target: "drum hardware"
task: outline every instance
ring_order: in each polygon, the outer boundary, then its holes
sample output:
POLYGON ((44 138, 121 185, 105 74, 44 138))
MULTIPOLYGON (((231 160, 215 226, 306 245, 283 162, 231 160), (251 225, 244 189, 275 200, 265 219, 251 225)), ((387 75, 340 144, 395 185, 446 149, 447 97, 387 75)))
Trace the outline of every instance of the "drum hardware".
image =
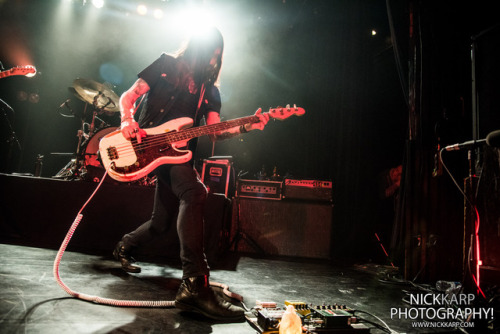
MULTIPOLYGON (((73 117, 78 116, 81 120, 81 126, 77 133, 78 141, 75 153, 69 153, 73 158, 53 177, 68 180, 85 180, 98 182, 104 173, 104 168, 101 163, 98 153, 99 149, 99 141, 106 135, 119 129, 119 127, 114 127, 99 117, 103 113, 109 116, 113 115, 119 111, 119 97, 108 85, 99 83, 92 80, 77 78, 73 83, 72 87, 68 87, 68 91, 80 100, 86 103, 82 113, 74 112, 69 104, 70 99, 66 100, 60 105, 59 109, 66 108, 70 111, 70 115, 59 113, 65 117, 73 117), (92 115, 90 123, 85 120, 88 119, 90 105, 92 109, 92 115)), ((134 182, 130 184, 145 186, 154 186, 158 180, 153 176, 147 176, 134 182)), ((51 153, 60 155, 68 153, 51 153)))
POLYGON ((74 90, 78 98, 85 102, 94 106, 94 109, 104 112, 109 113, 119 112, 119 97, 108 85, 99 83, 92 80, 79 78, 74 80, 73 85, 74 90))
POLYGON ((72 87, 68 87, 69 92, 86 104, 82 113, 75 113, 72 109, 69 103, 71 99, 68 99, 59 106, 59 112, 63 117, 79 117, 81 121, 81 126, 77 133, 78 141, 76 149, 72 160, 54 177, 66 179, 81 179, 85 178, 87 166, 102 168, 97 155, 99 140, 105 135, 117 129, 116 127, 112 127, 105 121, 98 116, 104 113, 109 116, 119 111, 119 96, 112 90, 108 84, 102 84, 92 80, 86 79, 78 78, 73 81, 72 87), (64 114, 60 110, 64 108, 68 109, 71 114, 64 114), (88 110, 91 105, 91 117, 90 124, 87 120, 90 115, 88 110))
MULTIPOLYGON (((86 114, 87 105, 92 105, 92 119, 90 124, 90 128, 88 133, 92 136, 96 132, 95 123, 97 119, 101 124, 100 128, 110 125, 97 116, 103 113, 107 115, 111 115, 119 111, 119 96, 106 84, 102 84, 92 80, 86 79, 78 78, 73 81, 73 89, 78 98, 86 103, 84 115, 86 114)), ((84 124, 82 124, 82 129, 84 129, 84 124)))
POLYGON ((81 155, 83 159, 83 166, 89 166, 102 167, 99 157, 98 158, 99 144, 100 140, 106 135, 118 129, 118 127, 106 127, 101 129, 91 136, 82 146, 82 151, 81 155))

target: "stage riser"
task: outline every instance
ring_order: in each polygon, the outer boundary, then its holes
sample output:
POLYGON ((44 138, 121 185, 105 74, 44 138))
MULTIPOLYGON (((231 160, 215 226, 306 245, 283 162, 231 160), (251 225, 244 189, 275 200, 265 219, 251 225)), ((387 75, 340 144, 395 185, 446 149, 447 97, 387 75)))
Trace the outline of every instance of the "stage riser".
MULTIPOLYGON (((44 178, 20 177, 0 174, 1 195, 0 240, 36 247, 58 249, 64 239, 78 212, 97 186, 97 183, 82 181, 64 181, 44 178)), ((83 218, 76 230, 67 249, 110 255, 115 245, 125 233, 130 232, 149 219, 151 215, 155 188, 151 187, 124 184, 120 185, 104 183, 91 201, 83 211, 83 218)), ((219 194, 209 194, 206 207, 205 217, 207 256, 210 262, 215 263, 222 248, 228 248, 230 223, 230 200, 219 194)), ((171 258, 179 258, 179 243, 175 223, 148 245, 137 250, 136 255, 157 256, 171 258)))
MULTIPOLYGON (((97 183, 82 181, 66 181, 43 178, 25 177, 19 177, 7 175, 0 175, 2 190, 0 234, 3 238, 10 238, 34 246, 52 248, 58 248, 80 209, 88 199, 97 186, 97 183)), ((99 250, 108 250, 112 249, 121 236, 149 218, 151 214, 154 192, 154 188, 138 186, 103 184, 92 200, 82 212, 83 218, 71 241, 68 249, 99 250)))
MULTIPOLYGON (((240 211, 239 216, 241 227, 250 236, 270 255, 327 259, 331 257, 332 211, 332 204, 292 201, 277 201, 241 198, 232 202, 221 194, 209 194, 205 215, 206 252, 211 263, 215 263, 220 252, 229 247, 229 242, 235 237, 238 224, 237 207, 240 211)), ((0 238, 5 242, 12 242, 37 247, 58 249, 78 212, 97 186, 97 183, 82 181, 64 181, 45 178, 23 177, 0 174, 1 195, 0 238)), ((104 183, 91 201, 83 211, 83 218, 72 238, 67 249, 110 255, 115 244, 126 233, 131 231, 150 218, 154 196, 154 187, 108 184, 104 183)), ((179 258, 179 243, 175 225, 170 228, 147 246, 138 250, 137 255, 161 256, 171 258, 179 258)), ((253 253, 255 250, 248 246, 245 241, 240 241, 237 251, 253 253)))

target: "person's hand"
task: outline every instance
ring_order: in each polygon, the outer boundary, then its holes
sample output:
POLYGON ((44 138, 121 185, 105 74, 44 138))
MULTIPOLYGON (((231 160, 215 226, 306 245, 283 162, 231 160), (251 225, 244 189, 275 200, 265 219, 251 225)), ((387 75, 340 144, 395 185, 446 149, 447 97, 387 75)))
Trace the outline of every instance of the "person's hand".
POLYGON ((260 108, 256 111, 255 115, 259 117, 260 122, 250 124, 250 130, 254 130, 258 129, 259 130, 263 130, 269 120, 269 114, 267 113, 262 114, 262 108, 260 108))
POLYGON ((144 136, 145 138, 147 134, 146 134, 145 130, 141 129, 138 124, 138 122, 126 120, 128 121, 123 121, 121 124, 121 130, 122 134, 127 140, 131 140, 132 138, 136 138, 138 143, 141 143, 144 136))

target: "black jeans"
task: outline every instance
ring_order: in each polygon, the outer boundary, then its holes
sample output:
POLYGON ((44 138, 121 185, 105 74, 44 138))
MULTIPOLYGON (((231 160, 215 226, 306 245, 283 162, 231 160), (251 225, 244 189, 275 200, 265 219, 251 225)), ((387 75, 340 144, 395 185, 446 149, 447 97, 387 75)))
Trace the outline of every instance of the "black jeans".
POLYGON ((210 274, 203 247, 203 211, 207 196, 207 191, 204 185, 199 179, 190 163, 178 165, 163 165, 157 168, 155 172, 158 180, 156 187, 153 211, 151 219, 140 226, 135 230, 125 235, 122 240, 127 246, 138 247, 146 244, 166 230, 172 222, 177 221, 177 230, 180 241, 180 255, 183 271, 183 278, 201 276, 210 274))

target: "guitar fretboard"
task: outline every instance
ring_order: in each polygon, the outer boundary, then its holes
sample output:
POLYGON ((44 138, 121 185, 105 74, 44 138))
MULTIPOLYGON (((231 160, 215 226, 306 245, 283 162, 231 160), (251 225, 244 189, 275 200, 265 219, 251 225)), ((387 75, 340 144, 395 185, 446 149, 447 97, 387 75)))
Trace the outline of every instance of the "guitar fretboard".
POLYGON ((170 143, 187 140, 205 135, 216 133, 220 131, 226 130, 230 128, 243 125, 249 123, 255 123, 259 122, 259 118, 254 115, 253 116, 249 116, 235 119, 231 120, 203 126, 182 130, 178 132, 170 132, 163 135, 166 142, 170 143))

